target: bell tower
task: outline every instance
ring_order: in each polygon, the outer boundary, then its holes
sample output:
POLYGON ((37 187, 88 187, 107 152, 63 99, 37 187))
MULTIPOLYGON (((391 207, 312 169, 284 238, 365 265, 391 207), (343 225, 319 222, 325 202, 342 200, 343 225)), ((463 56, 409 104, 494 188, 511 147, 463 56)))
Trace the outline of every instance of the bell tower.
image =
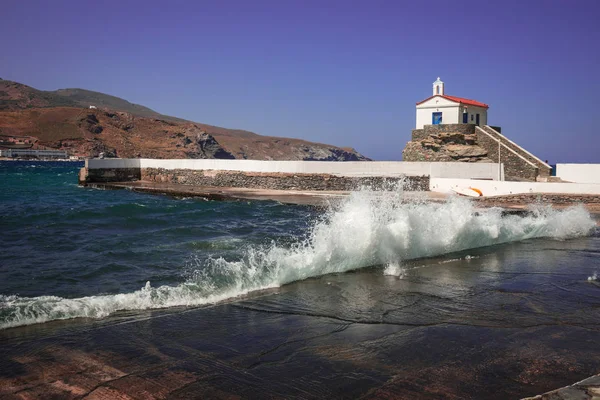
POLYGON ((433 95, 444 95, 444 84, 440 79, 440 77, 439 76, 435 82, 433 82, 433 95))

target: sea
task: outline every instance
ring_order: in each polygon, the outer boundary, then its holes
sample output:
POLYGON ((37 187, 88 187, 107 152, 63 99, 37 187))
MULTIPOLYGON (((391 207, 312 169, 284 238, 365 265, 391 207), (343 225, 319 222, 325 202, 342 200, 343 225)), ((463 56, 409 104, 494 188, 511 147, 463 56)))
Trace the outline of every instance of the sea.
MULTIPOLYGON (((78 162, 0 161, 0 349, 17 357, 20 351, 13 341, 38 340, 63 330, 75 339, 82 328, 95 347, 114 351, 116 341, 135 334, 130 330, 109 340, 104 333, 90 338, 90 331, 127 329, 149 319, 160 320, 146 339, 155 343, 172 343, 173 326, 199 343, 214 343, 213 354, 235 348, 240 358, 229 376, 264 369, 260 379, 273 375, 270 381, 252 391, 230 388, 232 394, 258 398, 264 389, 288 397, 357 397, 378 390, 381 395, 408 393, 406 398, 424 398, 436 385, 460 398, 508 398, 522 394, 535 394, 600 371, 600 234, 595 217, 581 205, 559 210, 544 204, 533 204, 525 213, 507 214, 498 208, 480 209, 467 199, 454 197, 442 203, 406 200, 401 186, 385 193, 366 188, 327 208, 284 204, 274 201, 215 201, 138 193, 130 190, 101 190, 77 186, 78 162), (293 376, 303 370, 303 380, 287 387, 278 381, 277 374, 293 376), (272 340, 291 345, 264 352, 252 347, 272 340), (260 360, 280 354, 284 364, 271 360, 263 365, 260 360), (259 364, 244 364, 254 351, 259 364)), ((9 367, 0 361, 0 377, 9 367)))

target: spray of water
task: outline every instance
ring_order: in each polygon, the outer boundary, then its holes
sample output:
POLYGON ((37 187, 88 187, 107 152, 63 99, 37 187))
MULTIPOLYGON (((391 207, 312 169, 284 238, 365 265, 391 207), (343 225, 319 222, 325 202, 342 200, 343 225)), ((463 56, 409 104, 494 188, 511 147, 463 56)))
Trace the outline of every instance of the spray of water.
POLYGON ((384 275, 389 276, 395 276, 400 278, 404 276, 406 270, 401 266, 399 262, 392 262, 387 264, 384 270, 384 275))
POLYGON ((545 206, 534 207, 527 216, 503 216, 500 209, 475 210, 473 204, 465 199, 453 198, 444 203, 406 202, 401 190, 382 192, 363 190, 351 194, 341 205, 325 213, 312 227, 305 238, 288 247, 275 244, 247 249, 239 260, 210 258, 196 269, 190 278, 178 286, 151 287, 149 282, 140 290, 130 293, 69 299, 52 296, 30 298, 14 296, 0 296, 0 329, 60 319, 83 317, 100 318, 121 310, 136 310, 207 304, 218 302, 258 290, 276 287, 287 283, 330 273, 342 272, 375 265, 385 265, 384 274, 399 276, 403 273, 402 260, 433 256, 474 248, 540 237, 563 239, 589 235, 596 225, 586 210, 580 206, 558 211, 545 206))

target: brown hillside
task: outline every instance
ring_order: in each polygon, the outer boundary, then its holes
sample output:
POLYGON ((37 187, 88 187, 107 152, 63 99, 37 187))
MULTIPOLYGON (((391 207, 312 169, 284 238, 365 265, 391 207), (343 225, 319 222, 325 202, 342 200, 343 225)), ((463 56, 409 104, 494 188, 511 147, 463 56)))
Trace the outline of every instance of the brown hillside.
POLYGON ((332 146, 299 140, 260 136, 249 132, 239 134, 235 131, 189 122, 174 122, 152 118, 137 117, 125 112, 68 107, 40 108, 13 111, 0 111, 0 136, 30 136, 36 139, 34 148, 45 148, 64 149, 71 155, 93 157, 103 152, 108 156, 127 158, 227 158, 275 160, 365 160, 360 154, 332 146))
POLYGON ((0 79, 0 139, 12 136, 30 136, 35 143, 34 148, 60 148, 72 155, 92 157, 102 152, 109 156, 159 158, 227 158, 277 160, 323 160, 340 161, 369 159, 352 149, 294 139, 262 136, 248 131, 222 128, 163 115, 143 106, 131 103, 117 97, 81 89, 63 89, 55 91, 41 91, 19 83, 0 79), (98 107, 92 110, 89 106, 98 107))

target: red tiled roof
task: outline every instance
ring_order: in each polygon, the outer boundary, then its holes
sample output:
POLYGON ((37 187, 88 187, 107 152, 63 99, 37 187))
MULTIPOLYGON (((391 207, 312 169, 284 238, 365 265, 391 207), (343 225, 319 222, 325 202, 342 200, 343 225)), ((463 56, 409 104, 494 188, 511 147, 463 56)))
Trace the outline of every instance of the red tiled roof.
POLYGON ((473 100, 454 96, 444 95, 434 95, 420 102, 415 103, 418 105, 423 103, 437 96, 442 97, 446 99, 454 102, 461 103, 466 105, 470 105, 485 108, 490 108, 487 104, 473 100))

